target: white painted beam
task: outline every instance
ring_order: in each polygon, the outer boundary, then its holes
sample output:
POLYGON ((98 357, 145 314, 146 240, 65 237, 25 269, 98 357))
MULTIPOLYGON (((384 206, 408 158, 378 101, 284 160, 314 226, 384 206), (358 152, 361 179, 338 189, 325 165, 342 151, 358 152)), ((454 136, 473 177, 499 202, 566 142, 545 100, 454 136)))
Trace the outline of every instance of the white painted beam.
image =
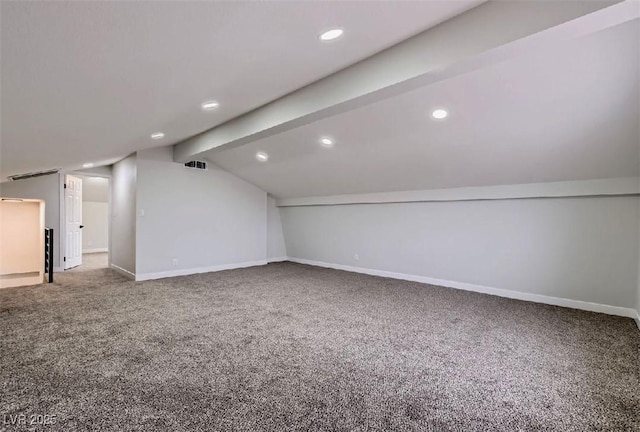
POLYGON ((537 1, 487 2, 382 52, 253 111, 179 143, 174 146, 174 161, 183 163, 211 150, 235 147, 378 101, 507 59, 532 49, 588 34, 638 17, 638 3, 632 0, 619 2, 613 1, 571 1, 541 2, 537 1))
POLYGON ((505 185, 424 190, 361 194, 352 194, 316 197, 289 198, 276 200, 276 206, 281 207, 327 205, 370 204, 393 203, 487 200, 575 197, 639 195, 640 191, 639 179, 635 177, 621 178, 557 182, 537 183, 513 185, 505 185))

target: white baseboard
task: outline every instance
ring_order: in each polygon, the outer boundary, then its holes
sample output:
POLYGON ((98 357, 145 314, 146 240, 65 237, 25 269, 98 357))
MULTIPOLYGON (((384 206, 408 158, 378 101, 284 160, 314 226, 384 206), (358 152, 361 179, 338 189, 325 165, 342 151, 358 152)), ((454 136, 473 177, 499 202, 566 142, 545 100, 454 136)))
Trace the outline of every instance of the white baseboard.
POLYGON ((110 267, 115 270, 119 273, 128 278, 134 280, 136 279, 136 275, 133 273, 127 270, 112 263, 110 267))
POLYGON ((183 269, 151 273, 139 274, 135 275, 135 281, 142 281, 171 277, 188 275, 202 273, 215 272, 219 271, 250 267, 266 265, 268 260, 260 260, 258 261, 244 262, 197 268, 183 269))
POLYGON ((108 248, 94 248, 92 249, 86 249, 81 252, 84 254, 97 253, 108 252, 108 248))
POLYGON ((53 270, 54 274, 55 273, 63 272, 64 270, 64 268, 62 267, 54 267, 53 270))
POLYGON ((316 266, 390 278, 424 283, 439 286, 475 292, 509 298, 570 308, 583 310, 639 319, 638 314, 635 309, 614 306, 535 294, 489 287, 467 283, 432 278, 421 276, 362 268, 289 257, 288 261, 316 266))
POLYGON ((286 256, 282 256, 284 257, 280 257, 268 258, 267 261, 269 263, 282 262, 287 261, 290 259, 286 256))
POLYGON ((635 321, 637 325, 639 330, 640 330, 640 311, 636 311, 635 317, 635 321))

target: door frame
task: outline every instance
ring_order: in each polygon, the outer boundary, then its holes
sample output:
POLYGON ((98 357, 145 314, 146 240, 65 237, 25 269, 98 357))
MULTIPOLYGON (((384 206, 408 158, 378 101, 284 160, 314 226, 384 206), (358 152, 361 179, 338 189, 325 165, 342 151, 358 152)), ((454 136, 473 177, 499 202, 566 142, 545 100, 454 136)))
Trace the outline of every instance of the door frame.
MULTIPOLYGON (((66 239, 66 217, 65 194, 64 186, 66 182, 66 174, 79 176, 107 178, 109 182, 108 207, 108 266, 110 269, 112 262, 111 256, 112 248, 112 208, 113 182, 111 170, 111 166, 106 167, 97 167, 99 171, 95 172, 80 169, 60 172, 59 179, 60 226, 59 227, 60 233, 57 235, 59 239, 66 239), (104 168, 104 171, 100 170, 102 168, 104 168)), ((66 257, 66 241, 59 241, 60 248, 59 252, 60 262, 60 268, 55 271, 64 272, 64 257, 66 257)))
MULTIPOLYGON (((83 213, 82 208, 84 200, 83 197, 83 178, 75 174, 66 173, 65 176, 65 186, 64 188, 65 200, 64 204, 66 213, 71 207, 74 211, 77 209, 80 214, 80 221, 76 220, 76 215, 73 216, 73 221, 69 222, 66 218, 62 224, 65 228, 67 234, 69 234, 69 224, 75 227, 76 223, 79 236, 70 241, 66 236, 61 239, 65 242, 65 248, 71 243, 73 248, 78 247, 79 250, 77 252, 79 256, 75 256, 76 251, 74 249, 74 256, 70 259, 66 255, 63 261, 63 267, 65 271, 82 265, 83 245, 82 235, 83 221, 83 213), (69 187, 69 183, 73 184, 76 181, 76 186, 69 187), (72 202, 69 204, 69 194, 71 194, 72 202), (79 193, 77 193, 78 186, 80 186, 79 193), (76 198, 82 198, 79 202, 76 198), (79 206, 79 210, 75 207, 79 206)), ((74 232, 73 227, 71 232, 74 232)))

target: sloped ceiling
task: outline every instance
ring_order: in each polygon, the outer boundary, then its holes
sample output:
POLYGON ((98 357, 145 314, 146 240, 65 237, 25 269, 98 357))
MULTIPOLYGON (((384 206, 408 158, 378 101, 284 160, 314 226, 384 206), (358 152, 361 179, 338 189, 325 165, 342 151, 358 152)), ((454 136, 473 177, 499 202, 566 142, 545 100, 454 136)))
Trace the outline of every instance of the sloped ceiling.
POLYGON ((540 51, 534 52, 367 106, 235 148, 204 153, 207 159, 280 198, 475 186, 612 178, 639 175, 640 61, 640 20, 635 20, 540 51), (444 122, 430 119, 432 109, 444 107, 451 113, 444 122), (321 136, 331 136, 336 142, 332 149, 323 148, 318 141, 321 136), (268 163, 258 162, 254 156, 258 150, 269 153, 268 163))
POLYGON ((1 1, 1 147, 0 176, 58 167, 76 169, 85 162, 101 163, 148 147, 169 145, 222 123, 360 60, 479 4, 482 0, 404 2, 227 2, 211 1, 53 2, 1 1), (347 30, 340 43, 320 43, 317 38, 320 32, 337 26, 347 30), (204 113, 199 105, 210 98, 219 101, 220 109, 204 113), (163 131, 167 136, 159 142, 148 138, 155 131, 163 131))

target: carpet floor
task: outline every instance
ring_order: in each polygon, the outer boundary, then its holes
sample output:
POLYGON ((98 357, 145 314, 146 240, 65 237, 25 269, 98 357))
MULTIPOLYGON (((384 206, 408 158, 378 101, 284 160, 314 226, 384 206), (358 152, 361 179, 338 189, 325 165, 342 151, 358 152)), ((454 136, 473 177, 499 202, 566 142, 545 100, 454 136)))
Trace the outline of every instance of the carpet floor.
POLYGON ((0 290, 0 430, 103 431, 505 431, 640 431, 640 332, 631 319, 531 303, 463 291, 289 263, 279 263, 266 266, 142 282, 130 282, 109 269, 57 274, 54 284, 0 290), (36 423, 48 414, 55 424, 33 426, 16 424, 21 415, 36 423))
POLYGON ((109 267, 108 260, 108 252, 98 252, 96 253, 86 253, 82 255, 82 263, 81 265, 66 271, 67 272, 74 272, 92 270, 107 268, 109 267))

